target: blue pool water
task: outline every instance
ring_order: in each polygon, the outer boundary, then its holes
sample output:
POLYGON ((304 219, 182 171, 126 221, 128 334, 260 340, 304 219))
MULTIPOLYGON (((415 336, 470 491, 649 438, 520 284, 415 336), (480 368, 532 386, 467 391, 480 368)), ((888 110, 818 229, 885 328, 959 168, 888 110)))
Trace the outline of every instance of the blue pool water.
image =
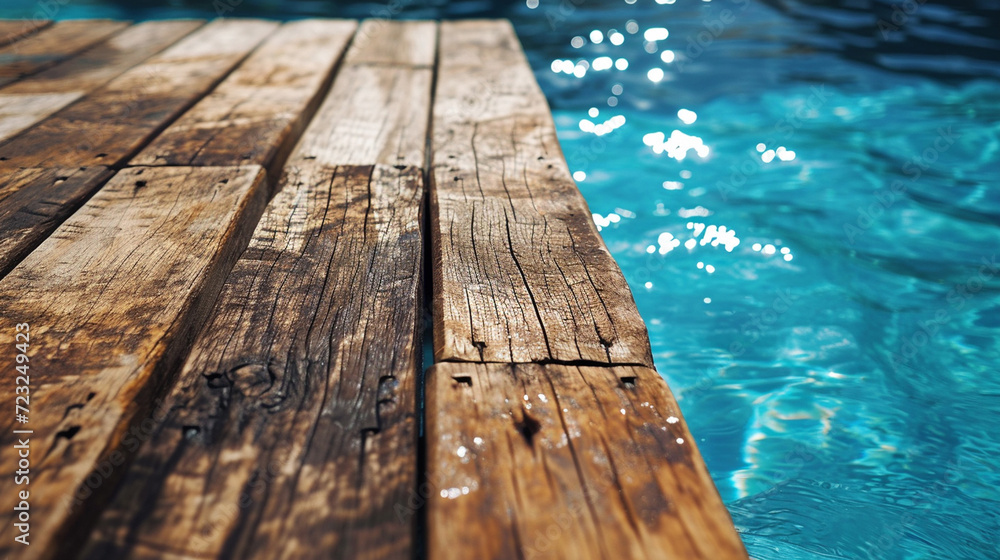
POLYGON ((209 0, 148 3, 4 0, 0 17, 24 17, 47 10, 56 18, 100 16, 139 19, 223 15, 291 18, 314 15, 353 17, 508 17, 513 20, 554 111, 564 151, 609 246, 628 278, 650 331, 657 367, 670 383, 749 551, 755 559, 1000 558, 1000 183, 1000 13, 992 2, 744 0, 524 0, 517 2, 284 2, 209 0))

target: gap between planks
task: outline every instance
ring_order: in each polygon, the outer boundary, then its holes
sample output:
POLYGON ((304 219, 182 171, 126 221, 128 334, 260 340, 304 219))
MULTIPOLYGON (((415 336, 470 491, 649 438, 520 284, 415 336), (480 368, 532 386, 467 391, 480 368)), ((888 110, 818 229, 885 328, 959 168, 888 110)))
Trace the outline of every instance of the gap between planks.
MULTIPOLYGON (((34 271, 52 265, 51 261, 61 242, 78 242, 83 247, 100 248, 104 243, 95 241, 95 236, 106 237, 113 233, 100 227, 102 220, 118 215, 119 220, 130 217, 132 202, 123 208, 121 200, 131 200, 125 193, 149 206, 145 211, 155 216, 160 205, 159 211, 173 212, 182 197, 187 211, 196 213, 204 204, 203 196, 209 196, 219 211, 211 223, 217 230, 208 229, 203 235, 187 240, 180 238, 195 231, 189 220, 178 218, 173 230, 160 226, 152 235, 166 231, 169 240, 181 244, 192 242, 211 243, 210 235, 221 234, 224 241, 214 254, 210 249, 206 258, 217 258, 218 266, 212 265, 196 273, 191 285, 178 290, 175 296, 183 298, 171 309, 160 309, 159 319, 173 322, 162 331, 158 331, 156 321, 148 321, 143 306, 125 308, 125 315, 87 316, 108 302, 101 299, 132 281, 139 282, 130 300, 141 297, 143 285, 147 288, 148 295, 157 293, 166 284, 157 282, 155 275, 137 280, 125 275, 101 276, 102 271, 90 269, 83 277, 83 282, 107 283, 99 293, 80 295, 84 308, 89 298, 97 297, 88 311, 79 311, 88 325, 86 329, 73 330, 71 321, 62 321, 68 323, 65 339, 77 343, 86 342, 88 333, 102 324, 109 328, 116 328, 105 323, 113 318, 118 322, 117 328, 137 328, 139 334, 116 341, 87 342, 107 346, 106 351, 113 355, 127 355, 134 350, 134 345, 154 345, 148 353, 138 352, 137 363, 123 364, 106 370, 108 390, 124 380, 114 376, 123 375, 131 379, 128 390, 119 390, 126 403, 118 403, 121 421, 115 421, 114 413, 106 417, 106 422, 80 421, 75 411, 89 405, 91 410, 104 402, 104 414, 117 408, 106 400, 112 397, 104 395, 103 401, 91 400, 100 390, 93 391, 85 401, 68 405, 66 417, 46 419, 51 422, 74 424, 65 429, 52 429, 47 432, 69 435, 66 439, 77 440, 64 451, 49 458, 49 470, 42 469, 38 477, 58 477, 55 486, 64 485, 64 495, 78 497, 77 486, 84 489, 81 477, 92 472, 87 464, 99 465, 102 460, 112 460, 116 466, 122 464, 121 448, 116 449, 114 443, 122 438, 119 429, 127 428, 128 418, 147 405, 151 394, 159 393, 167 384, 181 348, 186 348, 192 332, 196 330, 205 313, 204 306, 213 302, 219 285, 232 263, 231 253, 241 251, 246 245, 246 237, 240 232, 256 224, 268 191, 259 172, 251 183, 238 177, 221 177, 219 183, 225 185, 232 181, 234 190, 244 189, 247 203, 227 204, 226 197, 217 197, 217 192, 199 190, 199 185, 211 181, 213 174, 243 168, 229 167, 135 167, 122 171, 75 215, 94 219, 90 225, 73 218, 29 256, 27 261, 3 281, 4 295, 21 293, 24 298, 25 286, 30 285, 37 290, 46 284, 37 281, 34 271), (164 183, 171 186, 177 177, 187 177, 181 189, 173 184, 177 199, 172 206, 166 198, 155 198, 163 195, 164 183), (79 450, 81 446, 95 448, 81 455, 67 449, 79 450), (129 319, 150 323, 145 325, 130 325, 129 319), (225 217, 231 211, 232 220, 227 224, 225 217), (174 231, 175 239, 170 238, 169 231, 174 231), (59 465, 61 459, 68 464, 59 465)), ((46 515, 52 538, 37 544, 30 553, 39 557, 58 555, 72 545, 74 534, 71 521, 81 519, 81 503, 73 504, 69 499, 61 501, 53 497, 43 499, 40 508, 46 515)), ((308 99, 308 94, 326 80, 329 72, 354 29, 354 24, 320 24, 331 31, 326 44, 302 62, 315 74, 313 81, 299 82, 299 94, 308 99)), ((140 228, 135 237, 117 244, 118 251, 132 242, 140 244, 129 251, 125 249, 126 258, 136 256, 133 268, 144 269, 160 267, 167 276, 163 281, 174 282, 183 266, 181 258, 165 258, 148 246, 143 246, 147 228, 140 228), (144 256, 155 260, 142 261, 144 256)), ((67 398, 67 391, 73 392, 73 383, 59 383, 52 378, 42 396, 58 401, 67 398)), ((278 144, 294 140, 294 126, 276 128, 268 140, 278 144)), ((96 364, 73 364, 81 359, 57 353, 48 357, 54 362, 68 361, 74 367, 95 367, 96 364)), ((84 249, 74 258, 65 259, 61 266, 74 267, 82 265, 84 270, 93 263, 77 260, 88 254, 84 249)), ((51 317, 52 307, 42 306, 41 315, 35 316, 35 324, 59 323, 51 317)), ((106 498, 113 485, 109 481, 93 499, 95 504, 106 498)), ((109 239, 109 250, 115 252, 118 234, 109 239)), ((291 31, 303 31, 304 23, 288 24, 291 31)), ((274 152, 260 155, 259 160, 273 161, 274 152)), ((185 258, 198 259, 193 254, 205 254, 203 244, 200 251, 194 251, 185 258)), ((61 437, 57 435, 53 445, 58 449, 61 437)), ((19 189, 14 194, 25 194, 25 190, 19 189)), ((293 116, 286 116, 285 120, 294 120, 293 116)), ((303 98, 303 108, 309 104, 303 98)), ((117 469, 117 477, 122 469, 117 469)))
POLYGON ((117 76, 168 47, 205 23, 197 20, 162 20, 145 22, 133 25, 123 31, 48 69, 0 88, 0 144, 98 88, 117 76))
MULTIPOLYGON (((12 181, 0 189, 0 277, 7 273, 99 188, 113 171, 162 131, 169 138, 176 138, 175 130, 215 123, 215 133, 201 137, 196 145, 167 144, 179 154, 186 149, 194 155, 207 151, 210 155, 192 163, 198 165, 232 165, 261 164, 273 175, 316 107, 332 78, 333 69, 355 24, 351 22, 319 22, 307 20, 284 25, 252 20, 225 20, 213 22, 187 35, 194 22, 173 24, 178 30, 160 23, 140 24, 120 34, 119 41, 133 41, 130 30, 148 25, 169 35, 181 31, 180 41, 123 73, 101 87, 0 146, 0 171, 12 170, 12 181), (250 98, 263 106, 254 113, 240 117, 256 125, 237 126, 225 119, 250 98), (310 47, 308 56, 291 59, 284 49, 286 40, 296 47, 310 47), (104 161, 105 165, 87 167, 86 175, 76 170, 92 160, 104 161), (288 81, 292 87, 282 87, 281 81, 288 81), (83 144, 71 143, 85 136, 83 144)), ((16 83, 11 87, 25 89, 68 86, 60 66, 31 80, 16 83)), ((90 76, 86 58, 92 55, 98 60, 119 48, 110 43, 104 51, 98 46, 75 66, 76 58, 66 63, 69 72, 90 76)), ((139 155, 136 162, 155 165, 157 159, 139 155)), ((156 33, 140 35, 144 40, 159 41, 156 33)), ((6 90, 0 90, 1 105, 6 90)))
MULTIPOLYGON (((319 160, 318 164, 337 165, 341 165, 345 162, 354 165, 360 165, 364 162, 376 161, 402 167, 409 165, 417 165, 424 166, 428 156, 426 152, 428 144, 433 139, 424 134, 421 141, 415 141, 411 143, 401 142, 394 146, 394 149, 387 149, 385 144, 380 145, 379 143, 391 140, 395 138, 401 139, 405 137, 406 126, 402 130, 390 128, 387 135, 382 128, 379 132, 375 132, 371 129, 360 125, 371 125, 361 120, 357 120, 349 123, 341 129, 335 129, 334 133, 326 137, 310 139, 312 144, 303 141, 302 154, 302 158, 296 160, 294 157, 290 159, 299 163, 308 165, 305 161, 312 160, 319 160), (345 135, 353 131, 356 133, 360 131, 362 136, 370 142, 365 149, 359 149, 350 142, 345 140, 345 135), (419 160, 419 164, 412 163, 419 160)), ((379 68, 388 67, 405 66, 413 62, 396 58, 390 59, 381 58, 383 59, 366 59, 359 57, 353 60, 352 71, 346 74, 351 75, 354 79, 363 81, 374 76, 385 76, 385 70, 379 68), (367 67, 367 71, 362 69, 367 67)), ((549 354, 558 356, 548 358, 542 357, 538 361, 542 362, 555 363, 599 364, 604 367, 608 367, 608 363, 597 360, 591 360, 583 358, 572 358, 566 359, 562 356, 568 355, 573 356, 572 352, 568 354, 564 354, 557 352, 552 352, 552 346, 547 343, 549 354)), ((345 108, 355 107, 363 100, 359 97, 350 97, 342 103, 340 110, 344 112, 345 108)), ((411 65, 411 69, 415 69, 426 70, 429 74, 432 68, 436 71, 440 71, 437 65, 424 63, 411 65)), ((639 351, 635 355, 640 356, 635 363, 648 364, 650 361, 643 355, 641 343, 637 345, 633 344, 634 349, 639 351)), ((515 239, 508 234, 506 242, 516 260, 517 256, 515 253, 519 248, 515 246, 515 239)), ((548 135, 549 131, 544 129, 547 127, 551 128, 551 119, 546 105, 545 113, 549 121, 547 125, 542 118, 540 125, 534 124, 530 126, 540 126, 548 135)), ((543 315, 539 312, 537 318, 544 333, 547 320, 551 325, 551 319, 543 315)), ((560 190, 562 189, 570 189, 564 184, 552 192, 557 193, 568 193, 572 196, 572 191, 576 191, 574 185, 571 190, 560 190)), ((418 52, 417 58, 419 58, 419 51, 414 51, 414 49, 399 49, 394 52, 400 53, 404 56, 408 56, 414 52, 418 52)), ((600 263, 599 266, 605 266, 602 255, 598 254, 595 261, 590 261, 590 265, 586 264, 584 266, 593 266, 595 262, 600 263)), ((515 207, 512 202, 511 211, 515 214, 514 218, 516 223, 516 214, 526 212, 525 208, 515 207)), ((603 328, 594 324, 598 333, 598 341, 603 347, 605 340, 600 331, 603 328)), ((559 338, 564 335, 557 333, 556 339, 557 343, 561 344, 566 340, 571 340, 575 335, 570 334, 568 339, 559 338)), ((519 265, 517 265, 526 284, 530 283, 530 279, 524 273, 524 269, 519 265)), ((455 54, 460 59, 459 66, 467 61, 462 57, 467 57, 469 53, 455 54)), ((556 143, 556 155, 554 156, 557 164, 562 159, 562 155, 558 151, 558 146, 556 143)), ((248 547, 253 541, 244 536, 243 547, 248 547)), ((574 309, 573 304, 569 304, 570 314, 578 313, 581 308, 574 309)), ((513 346, 509 346, 509 350, 510 360, 516 356, 513 346)), ((398 119, 402 114, 398 113, 390 113, 389 119, 398 119)), ((498 46, 509 49, 512 44, 508 42, 503 42, 498 46)), ((375 97, 387 104, 390 96, 375 97)), ((559 368, 563 366, 549 365, 551 366, 538 366, 536 367, 551 368, 559 368)), ((555 184, 560 184, 565 178, 556 177, 555 184)), ((582 208, 584 216, 589 216, 585 204, 582 208)), ((445 106, 447 119, 454 116, 446 112, 451 109, 445 106)), ((624 356, 629 354, 628 344, 625 345, 624 356)), ((468 107, 460 107, 458 108, 460 112, 468 111, 468 107)), ((536 366, 513 366, 515 368, 532 368, 536 366)), ((487 92, 490 88, 496 82, 488 82, 487 92)), ((576 211, 580 209, 578 205, 570 216, 572 219, 576 211)), ((156 173, 169 174, 171 171, 164 170, 156 173)), ((583 350, 579 350, 578 355, 588 355, 583 350)), ((382 29, 383 32, 393 29, 391 26, 382 29)), ((479 161, 475 161, 476 171, 478 173, 479 161)), ((499 110, 503 111, 502 103, 506 103, 506 100, 502 100, 499 110)), ((501 147, 497 153, 503 153, 505 149, 501 147)), ((465 367, 468 365, 456 364, 456 367, 465 367)), ((449 364, 443 364, 442 368, 452 366, 449 364)), ((630 364, 626 359, 621 363, 630 364)), ((374 93, 379 93, 381 89, 376 89, 374 93)), ((558 169, 556 173, 561 173, 563 169, 558 169)), ((443 122, 451 124, 451 121, 444 120, 443 122)), ((612 358, 609 352, 608 357, 610 362, 612 358)), ((468 98, 463 98, 462 102, 468 101, 468 98)), ((250 548, 243 548, 243 550, 253 550, 250 548)), ((613 324, 616 318, 611 317, 613 324)), ((479 359, 484 358, 481 352, 479 359)), ((577 192, 575 197, 579 198, 579 193, 577 192)), ((513 44, 516 48, 516 38, 513 44)), ((437 336, 437 327, 435 330, 435 336, 437 336)), ((388 82, 381 81, 379 83, 383 84, 388 82)), ((450 359, 463 359, 461 358, 447 358, 450 359)), ((494 366, 481 366, 489 368, 494 366)), ((437 44, 436 40, 431 44, 437 44)), ((483 78, 488 81, 491 78, 483 78)), ((437 210, 441 206, 435 206, 437 210)), ((617 272, 617 266, 613 269, 617 272)), ((421 82, 417 81, 418 87, 421 82)), ((613 339, 609 342, 615 343, 613 339)), ((329 114, 336 114, 334 111, 329 114)), ((347 60, 351 60, 350 55, 347 60)), ((494 105, 493 109, 498 109, 494 105)), ((562 162, 563 167, 566 162, 562 162)), ((501 239, 499 243, 504 243, 501 239)), ((620 271, 616 273, 620 276, 620 271)), ((602 287, 597 287, 599 291, 602 287)), ((639 325, 642 324, 640 318, 639 325)), ((476 340, 473 335, 472 340, 476 340)), ((472 52, 476 49, 470 49, 472 52)), ((437 106, 437 100, 434 105, 437 106)), ((511 194, 508 191, 507 196, 511 194)), ((538 304, 536 301, 536 310, 538 304)), ((571 181, 568 185, 572 185, 571 181)), ((554 137, 554 130, 552 134, 554 137)), ((648 339, 646 343, 648 346, 648 339)), ((580 348, 578 343, 577 347, 580 348)), ((644 328, 642 332, 644 334, 644 328)))
MULTIPOLYGON (((248 248, 235 265, 205 326, 195 341, 148 444, 143 447, 82 551, 82 557, 131 556, 296 558, 300 557, 393 558, 410 555, 413 547, 412 514, 401 518, 395 509, 416 484, 417 327, 423 241, 420 229, 423 195, 422 168, 431 90, 429 60, 399 61, 397 53, 380 54, 355 43, 332 88, 287 162, 281 186, 259 223, 248 248), (267 484, 258 488, 254 482, 266 472, 267 484), (242 500, 252 487, 252 500, 242 500)), ((369 32, 422 45, 437 33, 434 23, 384 23, 369 32)))
POLYGON ((25 18, 20 20, 0 20, 0 46, 5 46, 16 42, 31 36, 41 30, 52 25, 53 21, 45 19, 31 19, 25 18))

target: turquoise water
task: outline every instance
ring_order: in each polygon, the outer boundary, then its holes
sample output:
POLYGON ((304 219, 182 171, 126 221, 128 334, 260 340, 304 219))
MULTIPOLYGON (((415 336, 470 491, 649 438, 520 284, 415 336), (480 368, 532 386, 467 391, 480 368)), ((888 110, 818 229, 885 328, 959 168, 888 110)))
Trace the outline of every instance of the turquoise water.
POLYGON ((945 32, 938 21, 962 16, 937 6, 920 6, 910 26, 933 28, 941 38, 932 54, 917 56, 875 52, 871 60, 846 58, 844 43, 880 43, 877 19, 843 10, 823 15, 847 20, 855 35, 819 33, 820 23, 801 21, 759 2, 678 2, 673 5, 645 5, 637 34, 629 34, 620 20, 566 32, 587 39, 580 49, 564 46, 551 60, 589 60, 590 69, 570 76, 559 62, 541 76, 547 88, 565 96, 555 112, 565 150, 609 246, 626 275, 650 329, 656 364, 676 393, 713 476, 753 558, 1000 558, 1000 294, 1000 72, 996 61, 949 56, 949 44, 988 45, 995 55, 1000 33, 954 27, 945 32), (627 70, 593 70, 595 57, 626 58, 627 70), (666 27, 668 36, 653 47, 640 36, 650 27, 666 27), (608 44, 610 27, 624 34, 622 45, 608 44), (594 27, 605 35, 598 45, 589 39, 594 27), (596 125, 607 123, 598 137, 584 119, 596 125))
POLYGON ((509 17, 514 21, 554 113, 568 161, 614 255, 625 272, 650 331, 656 363, 676 394, 717 485, 752 556, 759 559, 854 558, 1000 558, 1000 268, 1000 30, 1000 13, 983 2, 828 2, 733 0, 458 2, 325 3, 321 2, 29 2, 15 0, 0 7, 0 16, 21 17, 48 7, 60 18, 101 16, 138 19, 223 14, 237 16, 509 17))

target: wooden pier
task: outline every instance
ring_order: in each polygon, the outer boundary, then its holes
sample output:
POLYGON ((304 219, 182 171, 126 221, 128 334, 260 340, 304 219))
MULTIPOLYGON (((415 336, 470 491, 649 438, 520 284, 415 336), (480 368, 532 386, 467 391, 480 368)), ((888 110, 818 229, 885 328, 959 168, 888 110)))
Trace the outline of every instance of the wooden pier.
POLYGON ((624 278, 604 245, 562 156, 549 109, 509 23, 501 21, 426 22, 226 19, 127 23, 108 21, 0 22, 0 392, 6 412, 0 421, 0 556, 7 558, 516 559, 653 558, 708 559, 747 557, 668 387, 653 366, 647 333, 624 278), (434 367, 423 373, 421 337, 425 321, 433 322, 434 367))

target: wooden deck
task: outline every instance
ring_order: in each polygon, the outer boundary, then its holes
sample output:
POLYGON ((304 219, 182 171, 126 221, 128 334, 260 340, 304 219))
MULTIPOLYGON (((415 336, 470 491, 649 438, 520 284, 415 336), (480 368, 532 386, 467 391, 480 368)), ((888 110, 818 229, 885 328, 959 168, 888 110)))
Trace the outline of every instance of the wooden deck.
POLYGON ((559 148, 549 110, 510 25, 506 21, 428 22, 309 20, 286 23, 228 18, 211 22, 0 22, 0 391, 7 412, 0 421, 1 555, 5 558, 567 558, 746 558, 745 552, 666 383, 653 368, 649 341, 626 282, 599 236, 559 148), (421 365, 423 323, 432 320, 435 366, 425 373, 421 365))

